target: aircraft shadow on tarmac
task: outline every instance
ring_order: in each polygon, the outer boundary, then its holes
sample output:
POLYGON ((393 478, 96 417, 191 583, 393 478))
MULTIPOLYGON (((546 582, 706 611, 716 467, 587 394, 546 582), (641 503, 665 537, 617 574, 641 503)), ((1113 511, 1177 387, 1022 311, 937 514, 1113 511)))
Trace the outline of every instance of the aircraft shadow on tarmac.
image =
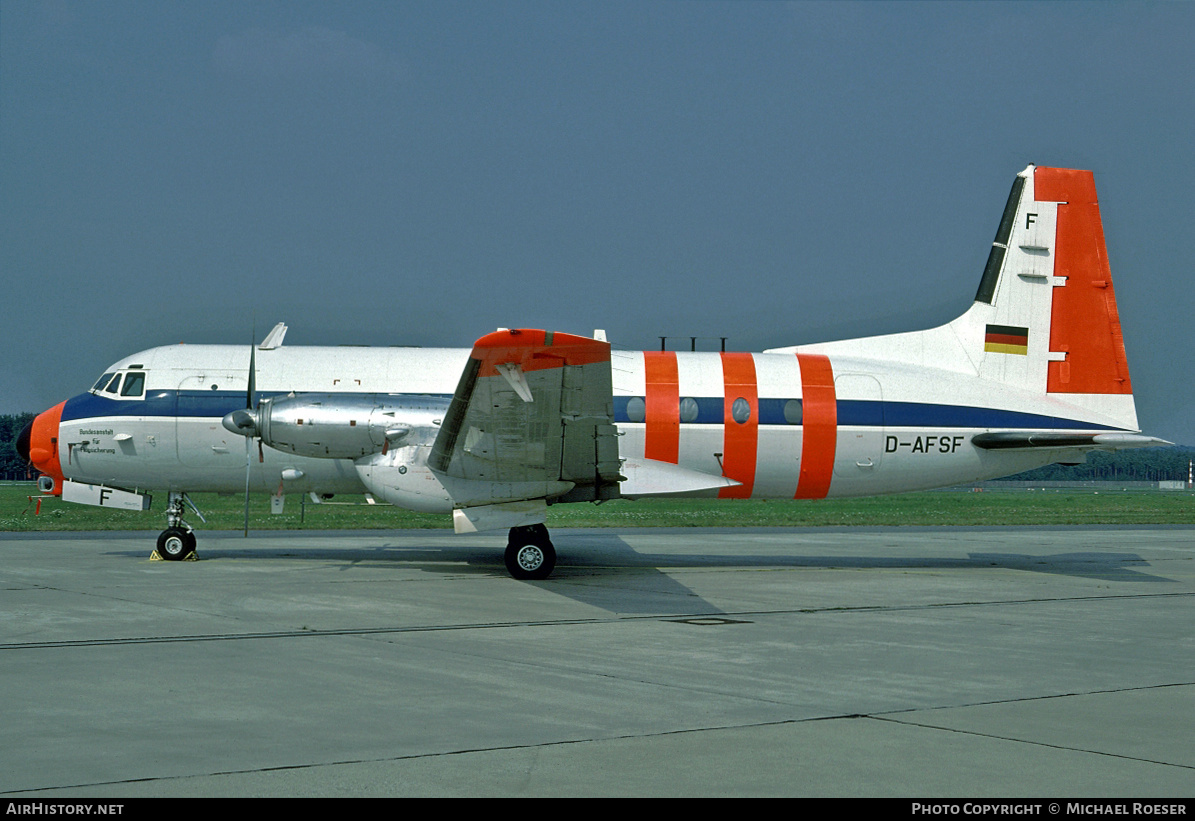
MULTIPOLYGON (((1010 552, 969 553, 958 556, 809 555, 807 539, 791 554, 738 552, 729 538, 726 552, 687 553, 674 551, 655 553, 631 546, 618 535, 559 534, 555 539, 560 558, 552 577, 546 581, 524 582, 592 606, 627 614, 629 601, 634 612, 657 613, 661 611, 715 614, 723 612, 667 573, 667 569, 752 569, 756 568, 982 570, 998 568, 1126 583, 1169 582, 1173 580, 1142 571, 1151 565, 1136 553, 1087 551, 1034 555, 1010 552)), ((304 546, 304 538, 283 546, 250 542, 240 544, 228 538, 211 541, 197 552, 200 560, 230 559, 268 561, 272 558, 331 562, 346 570, 363 566, 396 564, 430 573, 508 577, 499 546, 463 545, 430 533, 426 544, 413 543, 408 535, 403 542, 379 533, 376 543, 342 547, 304 546)), ((116 551, 116 555, 136 555, 131 551, 116 551)))

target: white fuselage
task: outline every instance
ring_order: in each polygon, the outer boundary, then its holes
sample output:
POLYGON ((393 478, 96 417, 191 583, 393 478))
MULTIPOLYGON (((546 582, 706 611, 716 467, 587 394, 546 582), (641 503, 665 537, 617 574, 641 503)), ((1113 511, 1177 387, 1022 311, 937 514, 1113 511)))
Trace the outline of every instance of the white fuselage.
MULTIPOLYGON (((614 414, 621 458, 677 464, 689 470, 737 481, 738 486, 688 494, 767 498, 811 498, 872 495, 950 485, 1006 475, 1081 454, 1058 449, 992 451, 973 446, 975 433, 1022 429, 1103 432, 1123 429, 1059 398, 1023 395, 969 373, 801 352, 740 354, 617 352, 611 354, 614 414)), ((57 450, 63 476, 73 481, 143 491, 244 493, 248 461, 250 488, 260 492, 361 493, 366 489, 352 460, 291 455, 230 432, 221 423, 224 415, 249 403, 248 346, 180 345, 147 350, 113 364, 108 374, 144 373, 142 392, 124 397, 99 387, 63 403, 57 450)), ((451 398, 471 349, 280 347, 255 351, 255 398, 307 393, 451 398)), ((685 492, 656 485, 648 490, 628 482, 623 491, 628 497, 685 492)))

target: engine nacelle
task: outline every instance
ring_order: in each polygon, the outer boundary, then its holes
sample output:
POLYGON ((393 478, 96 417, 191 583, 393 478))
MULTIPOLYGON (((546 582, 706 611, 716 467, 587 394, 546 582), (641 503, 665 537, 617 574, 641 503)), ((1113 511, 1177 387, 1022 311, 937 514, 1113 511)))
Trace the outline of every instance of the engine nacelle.
MULTIPOLYGON (((567 481, 497 481, 458 478, 433 470, 427 464, 429 445, 396 448, 385 455, 379 453, 356 462, 356 470, 363 484, 373 495, 399 507, 422 512, 447 513, 457 509, 517 502, 558 498, 572 489, 575 483, 567 481)), ((472 530, 480 529, 475 525, 472 530)))
POLYGON ((448 397, 326 394, 298 394, 263 399, 256 410, 238 410, 224 416, 224 428, 241 435, 259 437, 264 444, 281 451, 316 458, 357 459, 368 455, 387 452, 392 447, 434 440, 449 403, 448 397))

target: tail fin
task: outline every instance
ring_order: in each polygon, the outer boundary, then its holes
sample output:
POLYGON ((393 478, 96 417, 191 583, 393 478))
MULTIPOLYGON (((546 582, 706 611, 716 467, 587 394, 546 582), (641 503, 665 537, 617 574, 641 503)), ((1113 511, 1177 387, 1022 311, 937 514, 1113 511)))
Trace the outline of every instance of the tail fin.
POLYGON ((1092 172, 1030 166, 1016 176, 972 307, 948 325, 924 331, 778 349, 903 363, 971 373, 1024 395, 1047 397, 1104 426, 1137 431, 1136 414, 1092 172))
POLYGON ((1066 394, 1055 398, 1116 420, 1118 428, 1137 429, 1128 368, 1092 172, 1030 166, 1015 179, 972 309, 950 324, 969 352, 976 352, 979 376, 1033 393, 1066 394))

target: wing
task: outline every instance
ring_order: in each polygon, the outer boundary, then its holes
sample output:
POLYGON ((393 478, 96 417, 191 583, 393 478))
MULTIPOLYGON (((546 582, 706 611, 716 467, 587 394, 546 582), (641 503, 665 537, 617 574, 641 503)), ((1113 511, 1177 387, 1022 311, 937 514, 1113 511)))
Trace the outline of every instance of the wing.
POLYGON ((618 496, 619 469, 617 435, 613 415, 610 345, 601 340, 539 330, 513 329, 495 332, 479 339, 475 344, 427 461, 432 470, 457 479, 497 483, 568 482, 575 486, 560 501, 579 501, 613 498, 618 496))

